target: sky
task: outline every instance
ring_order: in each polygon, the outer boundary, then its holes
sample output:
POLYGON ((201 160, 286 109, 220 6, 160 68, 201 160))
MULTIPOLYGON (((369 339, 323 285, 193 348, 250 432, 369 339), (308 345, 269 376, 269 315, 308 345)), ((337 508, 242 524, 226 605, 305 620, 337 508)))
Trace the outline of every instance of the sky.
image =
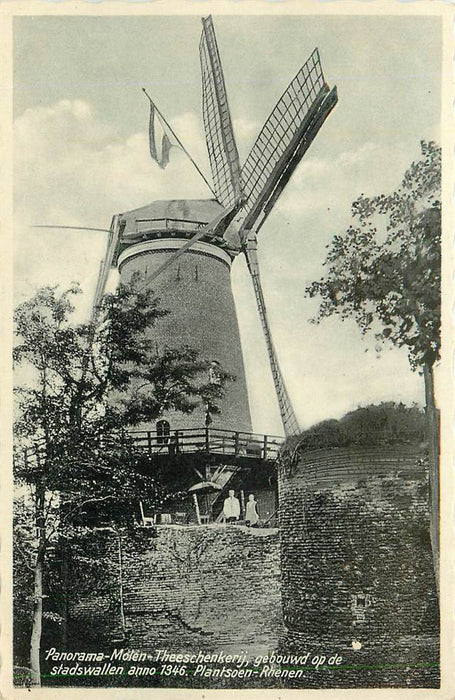
MULTIPOLYGON (((441 55, 441 19, 437 17, 388 16, 213 16, 236 138, 242 164, 274 104, 314 48, 318 46, 327 83, 338 88, 339 102, 317 136, 259 234, 259 256, 272 333, 288 389, 302 429, 327 418, 337 418, 359 406, 388 400, 423 403, 423 379, 409 369, 406 352, 392 347, 379 353, 374 337, 363 338, 354 322, 330 318, 315 326, 309 322, 317 311, 317 302, 305 297, 305 285, 323 275, 323 262, 333 236, 349 226, 351 204, 360 194, 373 195, 394 190, 411 162, 419 157, 420 139, 439 139, 441 55)), ((85 291, 77 315, 81 320, 88 315, 107 234, 33 229, 32 224, 57 224, 109 228, 112 216, 159 199, 211 197, 207 187, 183 153, 173 148, 169 166, 163 171, 150 159, 147 140, 148 104, 140 88, 145 87, 208 178, 209 170, 202 122, 199 56, 200 20, 199 16, 87 17, 80 16, 14 18, 14 197, 15 303, 28 298, 42 285, 57 284, 63 289, 73 280, 78 280, 85 291)), ((238 257, 233 264, 232 281, 239 320, 254 430, 271 434, 283 434, 253 291, 243 258, 238 257)))

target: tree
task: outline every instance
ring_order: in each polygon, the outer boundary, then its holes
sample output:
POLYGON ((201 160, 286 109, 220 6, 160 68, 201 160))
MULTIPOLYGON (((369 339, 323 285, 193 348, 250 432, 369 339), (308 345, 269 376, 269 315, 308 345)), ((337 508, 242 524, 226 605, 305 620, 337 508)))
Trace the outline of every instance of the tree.
POLYGON ((15 424, 15 480, 23 497, 26 487, 29 494, 16 522, 16 548, 20 554, 22 542, 33 559, 33 612, 31 628, 30 663, 33 685, 40 685, 40 653, 43 613, 43 573, 49 548, 54 539, 71 530, 75 515, 88 505, 120 499, 124 502, 136 500, 146 495, 148 500, 162 500, 167 495, 153 478, 139 475, 134 469, 136 459, 131 440, 124 429, 143 420, 154 420, 166 410, 192 411, 201 402, 214 404, 223 393, 223 383, 230 376, 221 371, 222 380, 217 386, 209 383, 209 362, 199 358, 198 353, 189 347, 153 349, 150 334, 156 321, 165 314, 150 290, 140 291, 140 279, 136 276, 129 285, 121 284, 116 293, 104 296, 96 321, 77 324, 72 322, 73 298, 80 291, 76 284, 59 296, 55 287, 43 288, 31 299, 19 305, 15 312, 15 333, 20 340, 14 349, 14 362, 23 374, 23 381, 16 387, 17 417, 15 424), (24 515, 32 512, 29 530, 24 539, 24 515))
POLYGON ((440 355, 441 231, 441 149, 433 142, 421 141, 421 159, 412 163, 404 175, 400 187, 390 194, 368 197, 362 194, 351 206, 353 221, 345 233, 334 237, 325 262, 326 274, 318 281, 313 282, 305 289, 308 297, 320 297, 320 307, 315 322, 332 315, 337 315, 343 320, 354 317, 363 334, 373 331, 380 344, 390 343, 398 347, 406 347, 411 368, 424 376, 430 459, 431 533, 437 583, 439 566, 439 440, 438 415, 435 406, 433 373, 434 365, 440 355))

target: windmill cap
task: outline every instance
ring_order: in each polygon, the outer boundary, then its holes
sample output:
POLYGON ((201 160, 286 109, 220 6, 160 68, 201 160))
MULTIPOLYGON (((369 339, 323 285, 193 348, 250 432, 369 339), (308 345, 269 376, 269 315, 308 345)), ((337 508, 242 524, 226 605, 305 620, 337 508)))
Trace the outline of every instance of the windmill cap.
POLYGON ((135 230, 135 223, 139 220, 145 220, 168 219, 180 221, 196 222, 206 224, 223 211, 223 207, 214 199, 204 199, 183 200, 158 200, 144 206, 121 214, 121 218, 125 221, 125 226, 124 233, 127 235, 135 230))

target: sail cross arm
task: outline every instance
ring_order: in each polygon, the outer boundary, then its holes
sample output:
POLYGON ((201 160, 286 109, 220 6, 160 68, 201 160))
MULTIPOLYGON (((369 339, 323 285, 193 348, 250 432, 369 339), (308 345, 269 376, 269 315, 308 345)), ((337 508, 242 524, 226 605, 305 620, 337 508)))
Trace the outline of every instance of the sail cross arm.
POLYGON ((216 196, 222 205, 226 207, 234 204, 241 196, 241 173, 237 146, 235 141, 222 68, 215 33, 211 16, 202 19, 203 28, 200 45, 200 55, 202 79, 202 98, 203 118, 208 152, 216 196))

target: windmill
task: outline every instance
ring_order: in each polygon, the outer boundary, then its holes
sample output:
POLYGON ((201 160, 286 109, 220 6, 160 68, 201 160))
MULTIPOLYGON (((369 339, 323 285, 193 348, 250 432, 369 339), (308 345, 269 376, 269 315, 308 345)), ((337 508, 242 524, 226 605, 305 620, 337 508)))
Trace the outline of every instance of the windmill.
MULTIPOLYGON (((181 339, 209 354, 237 377, 235 385, 228 388, 222 407, 221 419, 224 427, 252 432, 238 326, 229 275, 232 262, 240 253, 245 256, 253 286, 285 435, 299 433, 299 427, 280 368, 270 329, 261 282, 257 248, 257 236, 281 193, 337 101, 336 87, 330 89, 325 80, 318 50, 314 50, 281 96, 261 130, 245 162, 241 168, 230 114, 224 78, 212 18, 203 18, 200 51, 202 79, 202 106, 205 134, 213 181, 213 199, 158 202, 113 217, 108 237, 106 253, 100 268, 93 306, 95 316, 111 267, 117 266, 122 278, 127 279, 138 271, 144 276, 144 285, 151 285, 172 313, 158 330, 158 341, 168 344, 171 340, 181 339)), ((202 417, 196 415, 189 423, 186 417, 172 417, 176 428, 191 428, 202 417)))

